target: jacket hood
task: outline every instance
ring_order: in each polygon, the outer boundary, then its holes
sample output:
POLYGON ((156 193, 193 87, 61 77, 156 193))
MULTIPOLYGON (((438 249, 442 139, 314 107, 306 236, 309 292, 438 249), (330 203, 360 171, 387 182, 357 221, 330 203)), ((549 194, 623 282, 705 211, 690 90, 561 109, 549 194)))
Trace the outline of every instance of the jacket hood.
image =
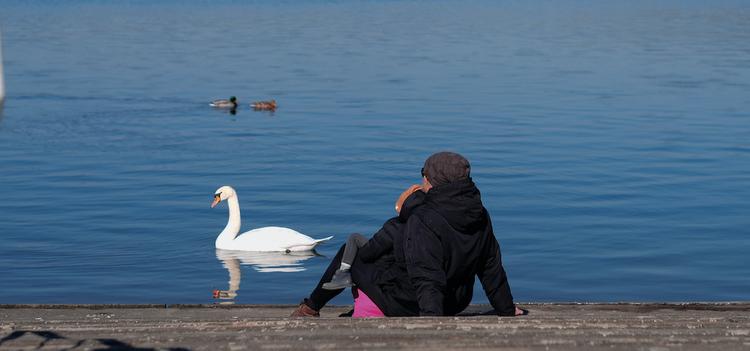
POLYGON ((479 190, 475 185, 471 178, 467 178, 431 188, 425 196, 424 202, 444 217, 453 228, 462 233, 469 234, 475 232, 475 229, 484 225, 486 220, 485 213, 479 190))

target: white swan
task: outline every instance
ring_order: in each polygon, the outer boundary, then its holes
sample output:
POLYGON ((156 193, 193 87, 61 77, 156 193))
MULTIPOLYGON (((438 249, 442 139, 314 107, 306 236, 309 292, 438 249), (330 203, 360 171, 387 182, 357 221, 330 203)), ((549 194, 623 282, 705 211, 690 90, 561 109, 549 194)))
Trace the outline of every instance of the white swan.
POLYGON ((269 252, 276 251, 288 252, 297 251, 307 251, 311 250, 320 243, 331 239, 333 236, 317 240, 291 229, 282 227, 266 227, 250 230, 238 236, 241 225, 239 201, 235 190, 229 186, 221 186, 215 193, 212 208, 222 201, 227 201, 229 209, 229 217, 227 225, 217 238, 215 244, 216 248, 226 250, 269 252))

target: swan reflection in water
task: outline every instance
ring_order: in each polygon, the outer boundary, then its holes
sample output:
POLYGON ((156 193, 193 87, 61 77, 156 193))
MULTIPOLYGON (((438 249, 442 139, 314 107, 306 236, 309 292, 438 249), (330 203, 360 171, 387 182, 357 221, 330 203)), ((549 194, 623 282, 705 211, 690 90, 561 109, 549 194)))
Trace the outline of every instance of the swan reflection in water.
POLYGON ((213 290, 213 297, 217 299, 228 300, 220 302, 223 304, 232 304, 240 287, 241 275, 241 265, 251 265, 257 272, 264 273, 289 273, 305 271, 306 269, 302 262, 316 256, 321 256, 314 251, 301 251, 285 253, 279 252, 254 252, 216 249, 216 257, 221 261, 229 273, 229 286, 228 290, 213 290))

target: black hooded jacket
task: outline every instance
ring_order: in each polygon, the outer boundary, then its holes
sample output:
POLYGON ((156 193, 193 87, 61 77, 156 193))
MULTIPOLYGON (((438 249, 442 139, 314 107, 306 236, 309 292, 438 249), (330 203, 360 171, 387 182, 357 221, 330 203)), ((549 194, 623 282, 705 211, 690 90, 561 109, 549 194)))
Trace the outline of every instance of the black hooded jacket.
POLYGON ((388 220, 366 245, 359 250, 351 272, 357 284, 381 309, 387 316, 454 315, 465 309, 472 299, 475 275, 479 277, 490 302, 499 315, 514 315, 515 308, 505 272, 502 266, 499 245, 494 235, 488 214, 482 204, 479 192, 470 179, 433 187, 427 194, 418 191, 406 199, 399 216, 388 220))
MULTIPOLYGON (((499 245, 494 235, 489 216, 482 203, 480 193, 470 178, 431 188, 424 198, 424 204, 414 209, 407 222, 404 234, 405 240, 402 252, 408 277, 415 291, 420 316, 454 315, 465 309, 471 301, 475 276, 479 277, 480 281, 491 304, 499 315, 514 315, 515 307, 505 271, 502 266, 499 245)), ((401 254, 396 250, 396 257, 401 254)))

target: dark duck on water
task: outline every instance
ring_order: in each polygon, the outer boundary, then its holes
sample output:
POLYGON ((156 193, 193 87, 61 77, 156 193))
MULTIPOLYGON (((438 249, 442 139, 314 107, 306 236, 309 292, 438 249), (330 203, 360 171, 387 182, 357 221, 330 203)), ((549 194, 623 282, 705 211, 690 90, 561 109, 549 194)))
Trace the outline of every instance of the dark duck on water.
POLYGON ((211 102, 210 105, 212 107, 219 108, 236 109, 238 105, 237 100, 235 96, 231 96, 228 100, 226 99, 218 99, 211 102))

